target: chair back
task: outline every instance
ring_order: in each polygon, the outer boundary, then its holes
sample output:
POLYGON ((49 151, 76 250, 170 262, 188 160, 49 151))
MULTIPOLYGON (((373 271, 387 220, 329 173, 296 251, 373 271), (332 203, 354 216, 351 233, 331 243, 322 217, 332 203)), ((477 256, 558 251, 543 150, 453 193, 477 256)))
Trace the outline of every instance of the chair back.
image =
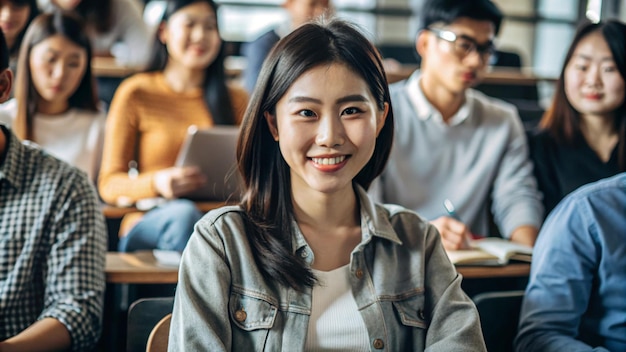
POLYGON ((166 315, 163 319, 156 324, 149 336, 146 349, 146 352, 167 352, 168 346, 170 325, 172 314, 166 315))
MULTIPOLYGON (((162 322, 163 318, 172 312, 173 308, 174 297, 160 297, 156 298, 143 298, 133 302, 129 308, 127 324, 127 352, 142 352, 146 351, 147 343, 152 332, 158 324, 162 322)), ((166 328, 169 332, 169 321, 166 328)), ((158 332, 154 332, 157 334, 161 334, 158 332)))
POLYGON ((503 291, 499 292, 488 292, 477 294, 472 298, 479 312, 483 334, 488 352, 508 352, 513 351, 513 342, 517 333, 520 312, 524 291, 503 291))

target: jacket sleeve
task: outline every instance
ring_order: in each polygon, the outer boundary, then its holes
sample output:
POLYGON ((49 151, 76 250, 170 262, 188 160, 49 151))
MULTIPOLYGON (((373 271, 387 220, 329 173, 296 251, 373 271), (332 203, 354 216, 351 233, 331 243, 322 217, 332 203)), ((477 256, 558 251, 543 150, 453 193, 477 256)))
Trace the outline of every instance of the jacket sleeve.
POLYGON ((173 351, 231 351, 232 334, 228 309, 231 275, 226 259, 224 245, 213 224, 207 218, 198 222, 183 254, 179 272, 179 279, 176 292, 171 323, 168 350, 173 351))
POLYGON ((473 302, 463 291, 460 286, 462 278, 451 263, 441 243, 440 236, 434 226, 428 224, 428 230, 426 234, 426 259, 425 286, 427 297, 427 301, 431 303, 429 310, 430 320, 426 340, 426 351, 486 351, 478 312, 473 302))

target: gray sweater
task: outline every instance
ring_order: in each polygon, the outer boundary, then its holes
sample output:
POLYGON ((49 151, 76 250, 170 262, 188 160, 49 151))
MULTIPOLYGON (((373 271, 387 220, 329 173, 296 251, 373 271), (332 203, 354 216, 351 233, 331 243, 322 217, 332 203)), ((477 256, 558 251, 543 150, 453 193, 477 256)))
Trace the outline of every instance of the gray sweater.
POLYGON ((442 203, 448 198, 455 206, 457 215, 476 234, 489 235, 490 207, 495 223, 504 237, 509 238, 513 230, 522 225, 532 225, 539 228, 542 220, 543 208, 528 156, 528 148, 523 128, 515 107, 471 89, 466 92, 466 102, 448 124, 444 123, 440 113, 427 101, 419 86, 420 73, 416 71, 409 79, 391 85, 391 97, 395 121, 395 136, 393 149, 385 171, 373 186, 372 192, 380 201, 399 204, 415 211, 431 221, 447 213, 442 203))

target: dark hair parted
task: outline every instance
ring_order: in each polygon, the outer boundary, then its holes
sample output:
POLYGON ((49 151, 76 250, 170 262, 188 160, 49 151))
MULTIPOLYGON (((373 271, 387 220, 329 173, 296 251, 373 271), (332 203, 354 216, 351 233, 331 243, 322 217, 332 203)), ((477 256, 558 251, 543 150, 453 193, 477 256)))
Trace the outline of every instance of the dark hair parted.
MULTIPOLYGON (((565 92, 565 72, 580 41, 592 33, 599 32, 605 40, 610 50, 617 69, 622 79, 626 82, 626 24, 615 20, 609 20, 605 22, 594 23, 586 21, 580 25, 567 52, 561 72, 557 81, 555 92, 551 105, 542 118, 539 125, 541 129, 545 129, 557 142, 572 145, 582 138, 580 114, 570 103, 565 92)), ((621 171, 626 171, 626 97, 621 106, 616 109, 614 117, 614 127, 618 134, 618 166, 621 171)))
POLYGON ((43 14, 34 19, 29 27, 22 43, 18 60, 15 96, 17 101, 17 112, 14 124, 14 132, 19 138, 33 140, 33 120, 40 99, 32 79, 30 64, 31 51, 34 46, 55 35, 60 35, 82 48, 86 51, 86 65, 84 74, 75 92, 69 97, 68 102, 70 107, 94 111, 98 111, 98 102, 96 86, 91 67, 92 53, 90 41, 85 30, 81 18, 72 13, 56 11, 52 13, 43 14))
MULTIPOLYGON (((226 82, 226 77, 224 67, 224 43, 222 42, 219 52, 213 62, 206 68, 204 82, 204 99, 216 125, 234 125, 236 122, 232 104, 226 82)), ((147 71, 163 71, 167 64, 169 57, 166 44, 160 42, 158 32, 154 42, 151 59, 147 71)), ((161 22, 162 24, 166 23, 171 16, 181 9, 189 5, 200 2, 207 3, 213 10, 217 18, 217 5, 211 0, 169 0, 161 22)))
POLYGON ((34 18, 38 16, 40 12, 38 8, 36 0, 8 0, 13 6, 23 7, 27 6, 29 9, 29 17, 27 21, 22 29, 15 39, 11 47, 8 48, 10 56, 16 56, 18 53, 24 36, 30 24, 34 18))
POLYGON ((278 143, 274 140, 264 116, 265 112, 275 113, 276 105, 295 81, 306 72, 318 66, 336 63, 346 65, 366 82, 381 112, 385 103, 389 103, 389 111, 384 125, 377 138, 374 152, 371 158, 353 181, 367 189, 374 178, 382 172, 391 149, 393 136, 393 116, 387 83, 380 56, 374 46, 352 25, 340 20, 332 20, 327 23, 309 23, 300 27, 278 42, 265 61, 243 121, 237 148, 238 167, 245 184, 242 206, 246 213, 246 233, 252 247, 256 262, 267 279, 299 290, 314 284, 315 278, 302 259, 295 255, 292 247, 293 233, 293 208, 291 196, 290 170, 280 151, 278 143))
POLYGON ((466 17, 474 20, 487 21, 494 23, 494 32, 497 36, 504 16, 497 6, 491 0, 426 0, 420 11, 420 29, 425 29, 436 23, 450 24, 462 17, 466 17))

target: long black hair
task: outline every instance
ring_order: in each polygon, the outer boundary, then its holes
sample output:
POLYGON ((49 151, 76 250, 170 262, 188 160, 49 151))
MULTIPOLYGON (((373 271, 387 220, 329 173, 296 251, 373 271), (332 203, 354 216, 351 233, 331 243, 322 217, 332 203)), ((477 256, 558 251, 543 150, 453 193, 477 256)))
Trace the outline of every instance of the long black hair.
POLYGON ((388 87, 380 56, 374 46, 353 26, 341 20, 333 20, 325 24, 311 23, 303 25, 278 42, 265 61, 243 121, 237 148, 238 168, 243 177, 245 188, 242 205, 246 212, 246 234, 252 246, 257 264, 267 279, 298 289, 313 285, 316 279, 302 259, 295 255, 292 248, 293 228, 293 208, 290 190, 290 170, 270 132, 264 113, 273 113, 277 103, 295 81, 306 72, 315 67, 332 63, 343 63, 366 81, 380 111, 385 110, 385 103, 389 104, 389 111, 384 125, 377 138, 373 155, 353 181, 366 189, 382 171, 389 155, 393 137, 393 118, 388 87))
MULTIPOLYGON (((204 83, 204 99, 216 125, 235 125, 235 119, 233 108, 229 92, 226 83, 226 77, 224 67, 224 43, 222 42, 218 55, 214 60, 206 69, 204 83)), ((163 71, 167 64, 169 56, 166 45, 160 41, 157 33, 154 43, 152 55, 147 71, 163 71)), ((165 11, 162 18, 161 23, 167 22, 170 17, 182 8, 198 2, 203 2, 209 4, 217 17, 217 5, 211 0, 169 0, 165 11)))

